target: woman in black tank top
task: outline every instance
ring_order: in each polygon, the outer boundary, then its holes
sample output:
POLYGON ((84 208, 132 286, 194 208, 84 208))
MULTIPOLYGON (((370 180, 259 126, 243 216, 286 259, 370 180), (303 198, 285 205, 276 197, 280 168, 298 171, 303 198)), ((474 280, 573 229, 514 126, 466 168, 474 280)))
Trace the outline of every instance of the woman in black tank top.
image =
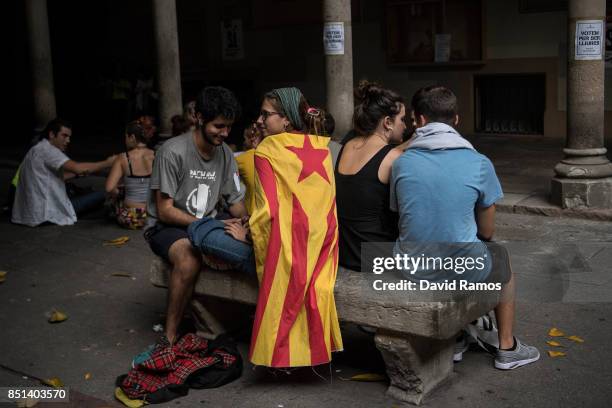
POLYGON ((339 223, 339 235, 340 265, 355 271, 361 271, 361 244, 365 242, 394 242, 398 236, 397 215, 389 209, 389 182, 391 166, 393 162, 402 152, 394 146, 399 143, 406 127, 404 123, 405 109, 402 98, 394 92, 363 80, 356 91, 357 103, 354 114, 354 122, 357 135, 343 146, 338 156, 335 168, 337 210, 339 223))

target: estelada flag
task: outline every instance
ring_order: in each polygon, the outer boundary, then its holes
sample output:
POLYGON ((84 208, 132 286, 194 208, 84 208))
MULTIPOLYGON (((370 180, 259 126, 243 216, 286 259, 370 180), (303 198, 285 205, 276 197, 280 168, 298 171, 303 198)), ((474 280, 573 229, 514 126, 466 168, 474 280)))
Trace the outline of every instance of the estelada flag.
POLYGON ((333 292, 338 268, 338 231, 335 201, 335 183, 327 137, 290 133, 283 133, 265 138, 255 150, 255 208, 249 219, 260 286, 249 356, 253 364, 274 367, 288 367, 311 366, 327 363, 331 360, 331 352, 343 350, 333 292))

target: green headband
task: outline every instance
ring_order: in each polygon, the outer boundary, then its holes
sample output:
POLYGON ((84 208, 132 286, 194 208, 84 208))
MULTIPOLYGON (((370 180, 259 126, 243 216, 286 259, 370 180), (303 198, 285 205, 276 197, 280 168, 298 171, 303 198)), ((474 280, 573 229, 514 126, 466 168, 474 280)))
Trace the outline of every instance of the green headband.
POLYGON ((302 97, 302 93, 298 88, 292 87, 285 88, 280 88, 272 90, 272 94, 276 96, 279 101, 284 112, 294 128, 297 130, 302 130, 303 126, 302 120, 299 111, 299 104, 302 97))

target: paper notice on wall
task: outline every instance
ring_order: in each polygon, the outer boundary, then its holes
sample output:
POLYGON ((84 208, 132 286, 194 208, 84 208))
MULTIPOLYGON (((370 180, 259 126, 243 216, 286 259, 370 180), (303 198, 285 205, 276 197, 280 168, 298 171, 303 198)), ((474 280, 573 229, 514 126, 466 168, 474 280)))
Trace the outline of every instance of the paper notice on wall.
POLYGON ((228 61, 244 59, 244 47, 242 25, 242 20, 237 19, 221 22, 222 45, 222 59, 228 61))
POLYGON ((328 22, 324 24, 324 34, 323 38, 324 42, 324 49, 325 55, 344 55, 344 22, 328 22))
POLYGON ((451 34, 436 34, 435 39, 435 62, 447 62, 450 60, 451 48, 451 34))
POLYGON ((604 44, 604 20, 580 20, 576 22, 575 51, 575 60, 600 60, 603 58, 604 44))

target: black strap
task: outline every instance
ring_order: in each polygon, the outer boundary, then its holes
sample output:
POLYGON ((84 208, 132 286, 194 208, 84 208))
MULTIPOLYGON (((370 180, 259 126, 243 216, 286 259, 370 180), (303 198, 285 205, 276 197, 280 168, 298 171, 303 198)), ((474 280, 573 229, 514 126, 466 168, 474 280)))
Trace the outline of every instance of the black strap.
POLYGON ((127 151, 125 153, 127 159, 129 171, 129 175, 130 177, 134 174, 133 173, 132 167, 129 155, 127 151))

